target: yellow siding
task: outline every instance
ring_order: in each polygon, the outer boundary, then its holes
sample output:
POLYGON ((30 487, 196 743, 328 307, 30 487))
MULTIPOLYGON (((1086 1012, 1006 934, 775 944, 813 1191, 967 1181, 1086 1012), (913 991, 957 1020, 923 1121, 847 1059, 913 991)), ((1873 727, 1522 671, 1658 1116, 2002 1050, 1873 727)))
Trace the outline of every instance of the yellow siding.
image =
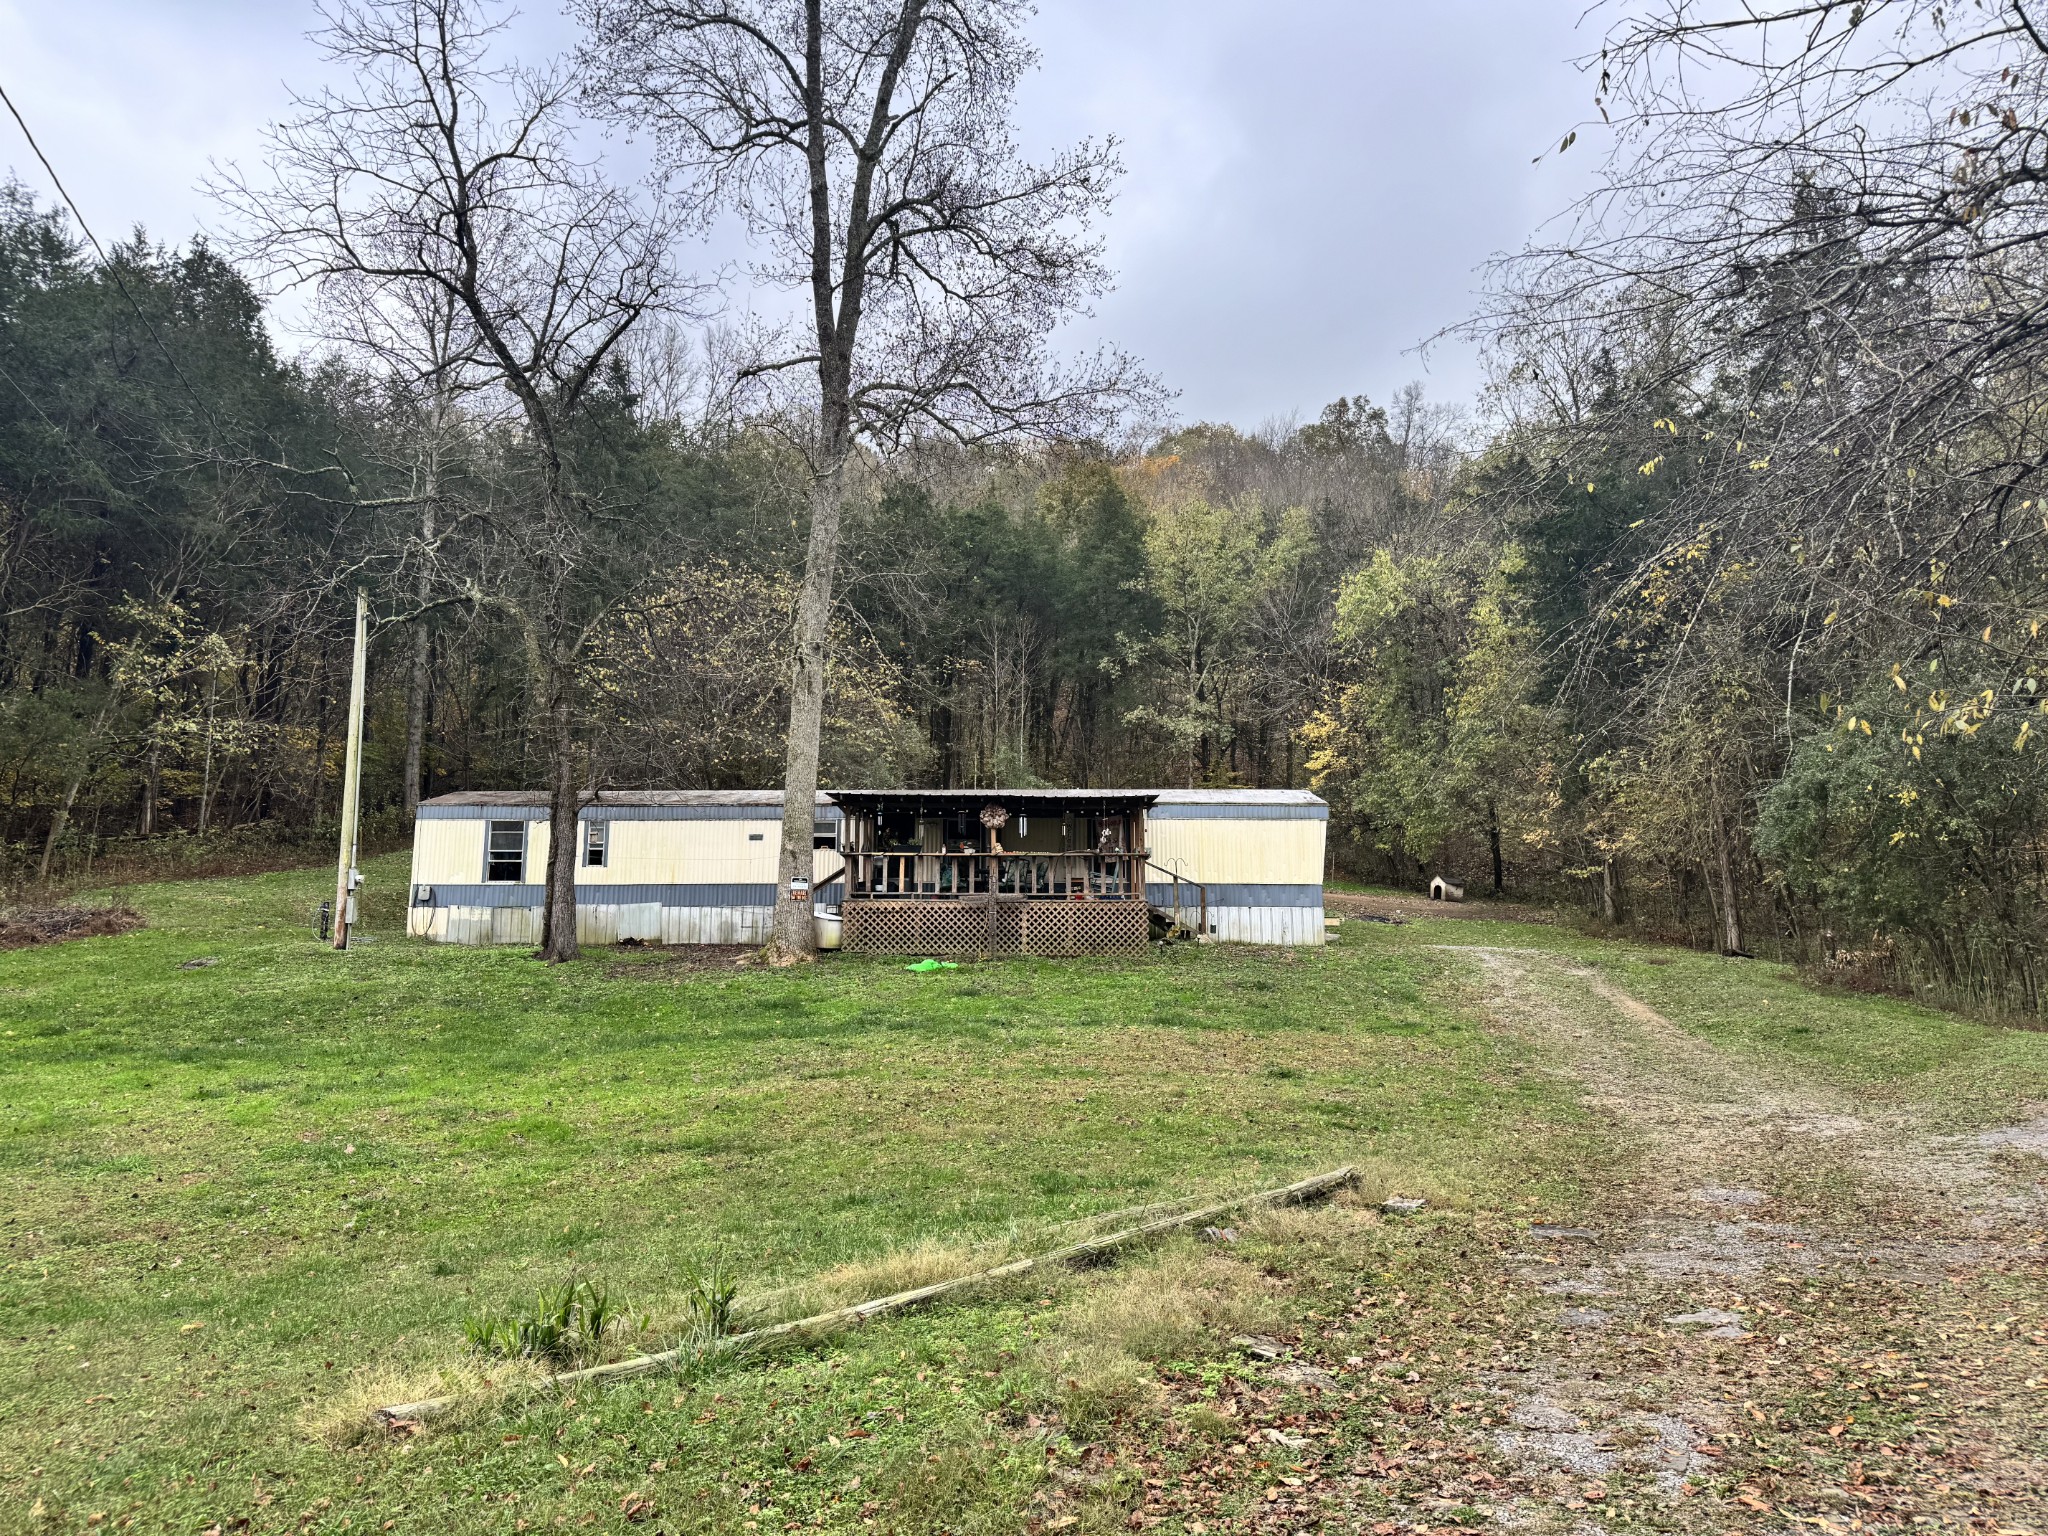
POLYGON ((600 868, 578 867, 579 885, 758 883, 774 881, 780 820, 748 821, 718 820, 620 820, 609 822, 610 846, 606 865, 600 868), (748 840, 753 832, 762 835, 758 842, 748 840))
MULTIPOLYGON (((578 868, 579 885, 768 883, 775 881, 779 820, 620 820, 609 823, 610 850, 605 868, 578 868)), ((1151 854, 1158 866, 1207 883, 1321 884, 1326 823, 1319 819, 1275 820, 1216 817, 1150 819, 1147 828, 1151 854)), ((422 819, 416 824, 412 879, 415 883, 468 885, 482 882, 487 819, 422 819)), ((547 822, 529 824, 526 879, 536 885, 544 880, 549 838, 547 822)), ((836 851, 820 850, 814 861, 815 875, 835 878, 842 864, 836 851)))
POLYGON ((1211 883, 1322 884, 1326 822, 1320 819, 1176 818, 1148 818, 1147 831, 1153 863, 1195 880, 1211 883))
MULTIPOLYGON (((486 837, 489 823, 485 818, 423 819, 416 821, 411 880, 417 884, 475 885, 484 882, 486 837)), ((549 831, 546 822, 529 822, 524 883, 544 883, 549 831)))
POLYGON ((422 819, 415 823, 415 845, 411 878, 415 884, 473 884, 482 882, 486 821, 474 819, 422 819))
MULTIPOLYGON (((578 885, 771 883, 775 880, 780 821, 672 820, 611 820, 607 861, 604 867, 577 866, 578 885)), ((416 824, 412 879, 417 883, 472 884, 482 882, 487 819, 422 819, 416 824)), ((529 822, 526 881, 535 884, 544 882, 549 843, 549 824, 529 822)), ((842 864, 837 850, 818 850, 813 873, 836 878, 842 864)))
POLYGON ((578 884, 589 885, 669 882, 680 878, 671 872, 679 861, 680 830, 690 823, 621 820, 608 823, 609 846, 605 868, 578 867, 578 884))

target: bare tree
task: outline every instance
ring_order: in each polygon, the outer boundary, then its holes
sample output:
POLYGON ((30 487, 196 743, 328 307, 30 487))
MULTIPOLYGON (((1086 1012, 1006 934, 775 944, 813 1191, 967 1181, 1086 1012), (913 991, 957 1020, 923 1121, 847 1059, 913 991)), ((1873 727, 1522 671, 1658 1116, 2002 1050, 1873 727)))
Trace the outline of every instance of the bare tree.
POLYGON ((379 513, 398 513, 410 526, 368 533, 370 547, 385 552, 401 550, 399 580, 411 602, 406 698, 403 804, 408 823, 415 818, 424 780, 435 621, 441 609, 437 572, 443 565, 443 541, 461 525, 451 520, 464 451, 472 447, 478 424, 468 407, 489 394, 491 375, 464 307, 441 285, 337 273, 321 282, 316 308, 322 342, 359 366, 366 366, 381 391, 379 444, 389 444, 384 470, 396 490, 369 503, 379 513))
MULTIPOLYGON (((609 515, 601 493, 576 475, 575 436, 580 417, 634 325, 687 293, 668 263, 675 222, 604 178, 575 148, 570 76, 562 69, 492 65, 488 55, 503 12, 485 0, 333 0, 320 38, 330 59, 351 73, 348 88, 297 98, 297 115, 270 130, 269 177, 262 185, 230 173, 215 191, 244 221, 247 245, 283 281, 316 285, 359 308, 382 306, 390 326, 405 331, 408 304, 449 327, 445 367, 427 372, 444 398, 455 388, 488 390, 517 424, 518 489, 478 511, 497 552, 486 584, 472 567, 460 595, 509 617, 523 638, 549 755, 551 822, 541 956, 552 962, 576 957, 574 870, 582 759, 577 697, 586 648, 602 618, 648 567, 636 554, 650 531, 609 515)), ((423 527, 423 560, 433 554, 445 530, 423 527)))
POLYGON ((1114 411, 1151 388, 1126 358, 1108 353, 1064 369, 1047 355, 1047 336, 1104 290, 1108 278, 1087 222, 1105 208, 1118 167, 1114 143, 1084 143, 1040 167, 1023 159, 1008 123, 1018 81, 1036 60, 1020 29, 1028 8, 1018 0, 577 0, 592 102, 603 114, 651 129, 686 204, 703 217, 737 211, 764 250, 756 281, 802 295, 804 321, 758 334, 738 379, 781 401, 800 423, 811 474, 809 547, 792 632, 784 818, 771 952, 786 960, 813 952, 809 907, 791 900, 791 881, 811 869, 820 730, 842 518, 849 496, 849 464, 861 444, 884 451, 927 433, 972 442, 1017 436, 1076 437, 1105 431, 1114 411))
POLYGON ((1494 270, 1495 302, 1479 323, 1555 425, 1612 440, 1617 420, 1635 417, 1646 473, 1688 472, 1692 492, 1674 501, 1669 540, 1614 562, 1613 593, 1624 594, 1703 531, 1739 561, 1791 550, 1768 597, 1780 614, 1833 614, 1839 638, 1939 565, 1952 591, 1979 584, 2016 543, 2039 537, 2014 516, 2048 478, 2048 14, 2037 0, 1645 0, 1623 7, 1594 59, 1600 115, 1612 121, 1610 156, 1595 187, 1557 234, 1494 270))

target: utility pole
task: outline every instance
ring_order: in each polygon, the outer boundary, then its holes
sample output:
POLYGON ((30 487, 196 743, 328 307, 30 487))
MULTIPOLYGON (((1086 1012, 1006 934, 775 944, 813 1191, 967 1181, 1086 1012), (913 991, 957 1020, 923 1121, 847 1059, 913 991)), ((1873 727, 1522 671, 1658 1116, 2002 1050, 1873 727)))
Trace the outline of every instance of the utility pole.
POLYGON ((338 869, 334 905, 333 948, 347 950, 354 916, 354 893, 361 880, 357 865, 359 825, 362 735, 365 710, 368 607, 366 590, 357 589, 353 661, 342 793, 338 869))

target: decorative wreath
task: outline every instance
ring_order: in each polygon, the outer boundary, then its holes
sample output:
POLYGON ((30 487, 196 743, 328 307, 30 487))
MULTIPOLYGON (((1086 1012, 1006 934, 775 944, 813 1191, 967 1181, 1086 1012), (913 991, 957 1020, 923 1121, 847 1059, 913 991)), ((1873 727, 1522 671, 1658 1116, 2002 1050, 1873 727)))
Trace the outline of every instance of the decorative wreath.
POLYGON ((1010 818, 1010 812, 1000 804, 991 803, 984 806, 979 813, 980 824, 992 831, 998 830, 1007 824, 1010 818))

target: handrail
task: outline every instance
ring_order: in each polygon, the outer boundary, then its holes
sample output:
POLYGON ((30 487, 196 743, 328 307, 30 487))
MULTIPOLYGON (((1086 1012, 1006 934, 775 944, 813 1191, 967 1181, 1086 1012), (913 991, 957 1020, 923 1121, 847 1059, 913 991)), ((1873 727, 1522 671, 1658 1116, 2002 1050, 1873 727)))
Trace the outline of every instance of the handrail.
POLYGON ((1206 884, 1183 875, 1178 871, 1158 864, 1147 855, 1144 862, 1148 867, 1168 877, 1172 884, 1172 921, 1183 928, 1187 926, 1182 917, 1183 905, 1180 888, 1184 884, 1193 887, 1197 894, 1197 924, 1194 931, 1198 939, 1207 935, 1209 930, 1208 915, 1208 888, 1206 884))
POLYGON ((1142 869, 1147 857, 1141 852, 855 852, 846 854, 847 897, 867 899, 924 898, 954 899, 1003 897, 1084 900, 1143 898, 1142 869))

